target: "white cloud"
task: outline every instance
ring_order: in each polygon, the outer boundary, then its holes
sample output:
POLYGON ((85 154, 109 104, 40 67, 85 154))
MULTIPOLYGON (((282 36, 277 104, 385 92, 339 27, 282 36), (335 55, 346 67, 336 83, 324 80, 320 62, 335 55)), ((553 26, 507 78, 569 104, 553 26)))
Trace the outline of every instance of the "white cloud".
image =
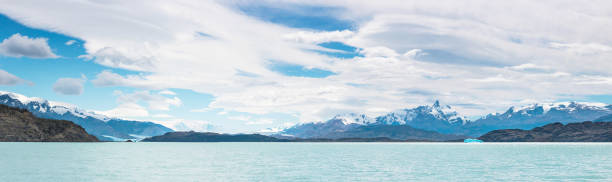
POLYGON ((574 54, 585 55, 603 53, 612 51, 612 47, 609 46, 596 43, 583 44, 577 43, 567 43, 569 44, 559 43, 554 42, 549 45, 553 48, 565 50, 569 52, 574 54))
POLYGON ((142 88, 149 89, 153 89, 155 90, 163 88, 163 84, 157 84, 152 82, 141 75, 130 75, 125 77, 107 70, 105 70, 96 75, 96 78, 91 81, 95 86, 100 86, 104 87, 111 86, 122 86, 142 88))
POLYGON ((526 64, 515 65, 517 66, 512 66, 508 67, 509 69, 517 71, 531 72, 536 73, 549 73, 555 70, 547 66, 540 66, 535 64, 529 63, 524 63, 526 64))
POLYGON ((255 121, 250 121, 245 124, 249 125, 264 125, 273 124, 275 120, 266 118, 260 118, 262 119, 253 120, 255 121))
POLYGON ((7 85, 11 86, 12 85, 17 85, 25 82, 27 82, 22 79, 12 74, 0 69, 0 85, 7 85))
POLYGON ((355 33, 349 30, 344 30, 340 31, 336 30, 338 31, 321 32, 299 31, 300 32, 291 33, 283 35, 283 36, 286 40, 304 43, 320 43, 334 41, 339 41, 341 42, 346 40, 355 34, 355 33))
POLYGON ((159 110, 166 111, 170 110, 170 106, 179 106, 183 103, 179 98, 175 96, 170 98, 164 96, 160 94, 152 94, 148 91, 138 91, 131 93, 124 93, 119 91, 115 93, 118 95, 118 103, 137 103, 141 101, 148 103, 148 108, 152 110, 159 110))
POLYGON ((83 93, 85 80, 82 78, 59 78, 53 86, 53 91, 60 94, 67 95, 79 95, 83 93))
POLYGON ((128 118, 141 117, 145 117, 149 116, 149 113, 147 109, 135 103, 123 103, 113 109, 104 111, 94 111, 97 113, 112 117, 124 118, 124 119, 128 118))
POLYGON ((176 93, 168 90, 164 90, 162 91, 161 91, 157 94, 164 95, 178 95, 176 93))
POLYGON ((157 118, 173 118, 173 116, 168 114, 154 114, 156 115, 152 115, 152 117, 157 118))
POLYGON ((275 128, 268 128, 262 129, 257 131, 256 133, 265 134, 272 134, 277 133, 285 129, 286 128, 277 127, 275 128))
POLYGON ((66 42, 65 41, 65 45, 69 46, 74 44, 75 43, 77 42, 74 40, 70 40, 66 42))
POLYGON ((114 93, 117 97, 118 106, 112 109, 104 111, 97 111, 98 113, 107 115, 112 117, 127 118, 143 118, 147 117, 158 118, 169 118, 173 116, 166 114, 160 114, 150 115, 148 110, 163 111, 169 111, 171 106, 179 106, 183 103, 179 98, 175 96, 170 98, 164 96, 160 94, 153 94, 149 91, 137 91, 130 93, 124 93, 120 91, 115 91, 114 93), (141 102, 147 103, 147 107, 141 106, 141 102))
POLYGON ((212 110, 212 108, 206 107, 205 108, 195 109, 190 110, 190 112, 207 112, 212 110))
POLYGON ((31 38, 27 36, 23 36, 17 33, 12 35, 12 36, 8 38, 3 40, 0 44, 0 54, 3 55, 13 57, 20 57, 43 58, 56 58, 59 57, 52 52, 50 47, 47 42, 49 40, 46 38, 31 38))
POLYGON ((411 49, 413 50, 406 51, 403 55, 403 56, 408 57, 414 59, 418 57, 419 56, 423 56, 428 54, 422 51, 424 50, 418 49, 411 49))
POLYGON ((247 121, 251 120, 251 117, 249 116, 244 116, 238 115, 240 116, 231 116, 227 118, 229 119, 241 121, 247 121))
POLYGON ((153 62, 157 59, 153 56, 148 54, 142 55, 136 55, 136 56, 121 52, 111 47, 104 47, 89 55, 80 56, 80 58, 93 59, 97 63, 105 66, 119 68, 141 71, 148 71, 154 69, 153 62))
POLYGON ((159 123, 176 131, 189 131, 208 132, 219 132, 219 127, 214 125, 207 121, 199 120, 194 120, 174 119, 169 119, 165 120, 156 121, 154 122, 159 123))
POLYGON ((469 81, 480 82, 490 82, 494 83, 507 82, 513 82, 513 80, 505 77, 502 75, 496 75, 498 76, 490 77, 475 79, 469 79, 469 81))
POLYGON ((394 50, 387 47, 382 46, 378 46, 376 47, 371 47, 365 48, 359 52, 363 54, 367 57, 381 57, 390 58, 397 57, 399 54, 394 50))

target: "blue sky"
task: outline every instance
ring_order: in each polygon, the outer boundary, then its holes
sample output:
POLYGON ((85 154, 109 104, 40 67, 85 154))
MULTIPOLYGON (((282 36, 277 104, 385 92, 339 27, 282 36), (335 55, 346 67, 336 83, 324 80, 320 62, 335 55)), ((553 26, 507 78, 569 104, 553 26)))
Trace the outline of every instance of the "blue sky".
POLYGON ((85 1, 71 4, 63 2, 28 3, 11 1, 11 8, 0 8, 0 69, 7 73, 0 74, 0 89, 34 97, 73 104, 85 109, 121 118, 159 122, 172 128, 182 123, 197 131, 211 124, 217 132, 251 132, 286 127, 296 123, 326 120, 335 115, 350 112, 365 113, 373 117, 393 110, 427 104, 437 100, 455 107, 463 115, 473 117, 492 112, 504 112, 509 106, 544 102, 575 101, 612 103, 612 76, 609 58, 612 54, 612 38, 606 35, 612 18, 599 12, 608 12, 605 7, 568 7, 564 11, 554 7, 565 4, 540 2, 520 4, 496 3, 489 9, 477 9, 486 1, 452 4, 451 8, 424 2, 403 3, 347 2, 340 1, 320 2, 217 2, 168 2, 146 3, 138 1, 96 4, 85 1), (528 10, 541 10, 538 19, 531 14, 505 10, 508 6, 528 10), (116 7, 134 7, 135 13, 116 7), (585 13, 596 18, 583 20, 585 13), (559 22, 549 22, 547 18, 554 17, 559 22), (60 7, 72 7, 68 11, 60 7))

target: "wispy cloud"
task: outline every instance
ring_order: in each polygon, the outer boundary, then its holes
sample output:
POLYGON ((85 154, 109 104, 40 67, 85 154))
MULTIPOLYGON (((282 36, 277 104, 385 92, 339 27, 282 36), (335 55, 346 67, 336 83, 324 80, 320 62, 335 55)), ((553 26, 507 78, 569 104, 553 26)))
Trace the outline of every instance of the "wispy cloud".
POLYGON ((20 78, 12 74, 0 69, 0 85, 10 85, 8 86, 16 85, 24 83, 31 83, 20 78))
POLYGON ((53 87, 53 91, 60 94, 67 95, 80 95, 83 93, 84 89, 84 82, 87 81, 83 78, 60 78, 54 83, 53 87))

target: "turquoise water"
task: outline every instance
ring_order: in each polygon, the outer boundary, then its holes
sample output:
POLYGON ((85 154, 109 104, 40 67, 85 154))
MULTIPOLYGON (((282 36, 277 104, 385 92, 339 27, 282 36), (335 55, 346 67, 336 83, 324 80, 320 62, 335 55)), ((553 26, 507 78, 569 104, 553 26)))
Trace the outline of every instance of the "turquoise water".
POLYGON ((567 144, 553 143, 513 143, 507 144, 489 143, 477 144, 455 143, 0 143, 0 181, 501 181, 612 181, 612 144, 598 143, 571 143, 567 144))

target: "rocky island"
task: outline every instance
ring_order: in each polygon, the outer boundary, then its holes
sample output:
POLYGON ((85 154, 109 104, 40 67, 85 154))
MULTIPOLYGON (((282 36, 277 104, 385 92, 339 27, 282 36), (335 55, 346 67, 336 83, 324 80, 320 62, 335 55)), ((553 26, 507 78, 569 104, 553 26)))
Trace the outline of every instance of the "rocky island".
POLYGON ((276 138, 258 134, 223 134, 208 132, 198 132, 191 131, 187 132, 170 132, 163 135, 151 137, 145 139, 141 141, 146 142, 276 142, 289 141, 284 139, 278 139, 276 138))

